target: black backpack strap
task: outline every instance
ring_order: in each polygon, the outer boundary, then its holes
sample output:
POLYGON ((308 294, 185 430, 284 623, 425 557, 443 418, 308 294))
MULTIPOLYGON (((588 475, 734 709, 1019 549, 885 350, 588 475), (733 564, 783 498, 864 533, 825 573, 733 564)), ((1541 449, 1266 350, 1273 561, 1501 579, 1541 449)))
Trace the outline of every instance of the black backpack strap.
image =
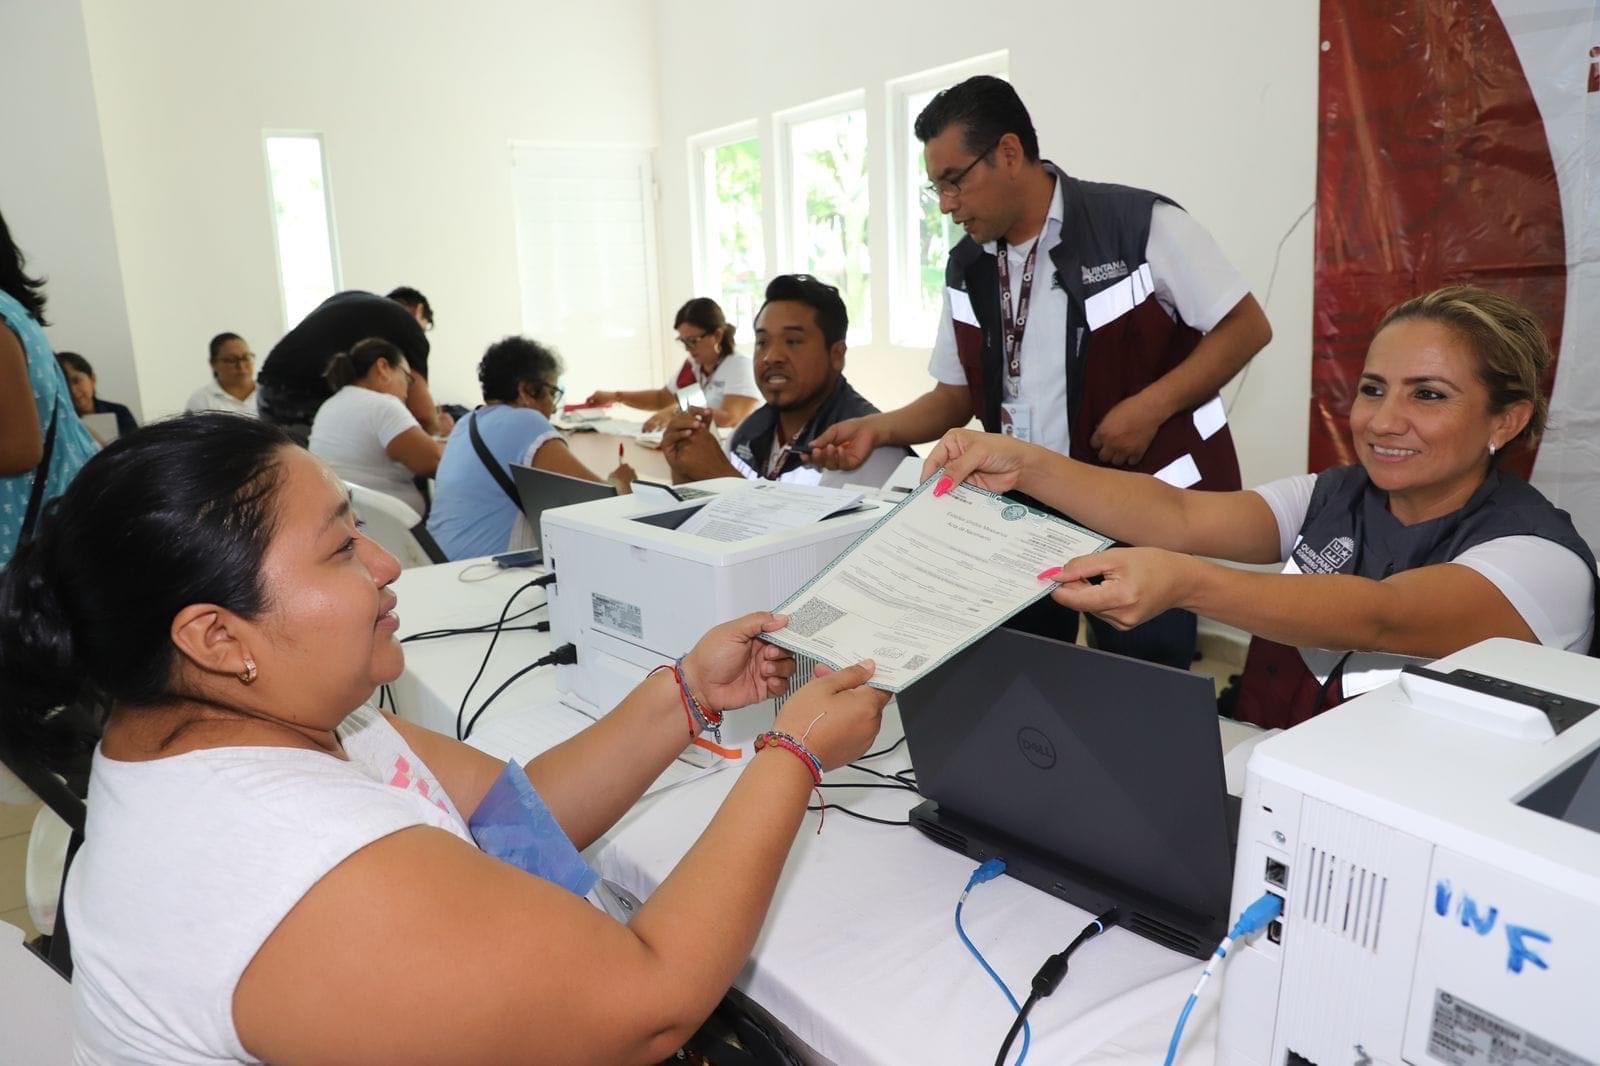
POLYGON ((521 499, 511 478, 492 453, 483 439, 476 424, 476 411, 467 418, 469 432, 472 444, 481 462, 518 511, 522 509, 521 499))
POLYGON ((450 561, 426 527, 426 522, 420 522, 409 530, 432 563, 436 564, 450 561))
POLYGON ((19 545, 30 538, 42 508, 56 433, 59 411, 53 411, 50 423, 44 441, 41 461, 37 466, 18 541, 19 545))

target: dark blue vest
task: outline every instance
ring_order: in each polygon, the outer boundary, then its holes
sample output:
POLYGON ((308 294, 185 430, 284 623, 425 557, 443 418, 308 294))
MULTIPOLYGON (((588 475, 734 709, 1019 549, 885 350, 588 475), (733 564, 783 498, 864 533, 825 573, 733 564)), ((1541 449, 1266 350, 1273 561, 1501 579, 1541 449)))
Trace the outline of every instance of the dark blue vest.
MULTIPOLYGON (((1364 468, 1358 465, 1331 469, 1319 474, 1292 558, 1302 572, 1310 574, 1348 574, 1381 580, 1397 572, 1448 562, 1479 544, 1509 536, 1535 536, 1563 546, 1583 559, 1594 579, 1597 560, 1566 512, 1556 507, 1535 488, 1510 473, 1493 470, 1463 508, 1434 520, 1406 526, 1389 512, 1387 493, 1373 486, 1364 468)), ((1252 639, 1235 714, 1238 718, 1268 727, 1286 727, 1304 720, 1341 701, 1336 675, 1326 687, 1315 678, 1296 649, 1259 638, 1252 639)), ((1600 655, 1600 629, 1588 653, 1600 655)))

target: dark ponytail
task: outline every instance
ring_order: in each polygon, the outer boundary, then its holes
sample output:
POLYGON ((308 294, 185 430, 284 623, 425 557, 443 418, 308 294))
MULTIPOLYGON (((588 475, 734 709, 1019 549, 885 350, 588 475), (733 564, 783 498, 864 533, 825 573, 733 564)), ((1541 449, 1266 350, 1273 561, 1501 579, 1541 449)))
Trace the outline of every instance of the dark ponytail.
POLYGON ((404 361, 404 355, 396 345, 382 338, 373 337, 360 340, 347 352, 340 352, 331 357, 323 373, 324 379, 332 390, 336 392, 346 386, 354 383, 364 377, 379 360, 398 368, 404 361))
POLYGON ((274 527, 273 495, 289 438, 273 425, 246 416, 212 413, 154 423, 120 439, 89 460, 64 494, 47 504, 36 532, 0 574, 0 727, 11 742, 46 758, 59 746, 63 708, 91 708, 102 714, 114 706, 138 707, 173 698, 177 654, 169 634, 173 618, 187 605, 210 602, 248 619, 258 616, 268 601, 260 580, 262 561, 274 527))

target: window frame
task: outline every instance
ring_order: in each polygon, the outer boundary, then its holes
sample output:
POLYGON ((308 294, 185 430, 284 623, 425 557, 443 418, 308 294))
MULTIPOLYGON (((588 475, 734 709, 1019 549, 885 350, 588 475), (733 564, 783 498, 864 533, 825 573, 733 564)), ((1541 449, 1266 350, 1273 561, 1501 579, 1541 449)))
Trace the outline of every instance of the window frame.
MULTIPOLYGON (((732 314, 723 298, 721 278, 712 276, 710 266, 710 243, 712 235, 707 228, 708 187, 706 158, 720 147, 755 140, 761 155, 762 274, 770 279, 774 247, 772 229, 772 198, 769 191, 770 140, 758 119, 749 119, 690 136, 687 140, 687 164, 689 171, 691 246, 691 271, 695 296, 710 296, 732 314)), ((736 321, 736 341, 747 344, 754 343, 754 322, 736 321)))
POLYGON ((886 337, 891 346, 931 351, 937 337, 938 318, 928 325, 920 316, 920 258, 916 253, 918 202, 907 198, 915 186, 921 186, 926 173, 919 159, 907 154, 913 138, 914 115, 908 114, 907 99, 930 90, 943 89, 975 75, 990 74, 1011 82, 1008 50, 1002 49, 886 81, 885 102, 889 149, 886 153, 888 198, 887 227, 888 252, 885 277, 888 309, 886 337))
POLYGON ((312 140, 316 142, 322 177, 323 209, 326 223, 333 294, 343 290, 342 265, 332 191, 331 167, 325 139, 320 131, 300 129, 263 129, 261 139, 262 159, 266 180, 268 219, 272 231, 275 267, 285 333, 297 325, 298 321, 289 321, 289 297, 284 268, 282 237, 278 223, 278 204, 272 177, 271 142, 275 140, 312 140))
MULTIPOLYGON (((855 111, 862 113, 866 143, 868 197, 869 201, 868 216, 870 221, 874 176, 871 114, 865 88, 859 88, 777 112, 773 116, 773 154, 776 198, 776 261, 785 265, 782 272, 787 273, 808 269, 799 261, 796 232, 802 222, 797 213, 804 208, 796 202, 791 144, 793 128, 798 125, 855 111)), ((865 324, 852 317, 847 338, 847 344, 861 346, 873 344, 879 318, 874 302, 880 280, 872 241, 867 241, 868 282, 863 302, 870 319, 865 324)))

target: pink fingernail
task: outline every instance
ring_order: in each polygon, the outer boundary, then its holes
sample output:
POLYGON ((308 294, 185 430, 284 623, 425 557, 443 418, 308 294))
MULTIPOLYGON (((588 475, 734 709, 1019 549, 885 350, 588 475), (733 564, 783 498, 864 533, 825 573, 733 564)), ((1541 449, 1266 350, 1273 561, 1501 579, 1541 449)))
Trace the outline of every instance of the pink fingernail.
POLYGON ((1044 570, 1038 574, 1038 580, 1055 580, 1061 573, 1064 568, 1061 565, 1044 570))
POLYGON ((946 494, 953 488, 955 484, 949 476, 943 476, 936 484, 932 493, 934 497, 941 497, 946 494))

